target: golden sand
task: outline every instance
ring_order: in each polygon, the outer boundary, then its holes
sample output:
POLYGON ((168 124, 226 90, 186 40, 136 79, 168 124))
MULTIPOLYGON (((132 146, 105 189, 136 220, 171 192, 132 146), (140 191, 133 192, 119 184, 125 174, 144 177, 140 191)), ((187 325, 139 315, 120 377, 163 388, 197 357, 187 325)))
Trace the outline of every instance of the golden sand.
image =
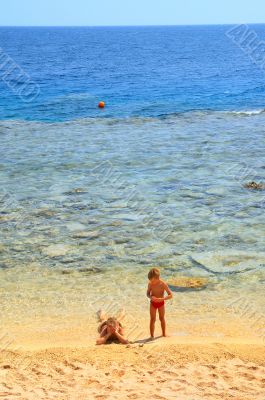
POLYGON ((129 347, 115 344, 98 347, 91 343, 85 348, 52 348, 35 351, 1 351, 0 356, 0 398, 7 400, 21 399, 25 400, 50 399, 58 400, 127 399, 163 399, 186 400, 217 399, 228 400, 265 400, 265 346, 237 341, 216 342, 198 338, 181 340, 173 338, 159 338, 153 342, 144 343, 139 341, 129 347))

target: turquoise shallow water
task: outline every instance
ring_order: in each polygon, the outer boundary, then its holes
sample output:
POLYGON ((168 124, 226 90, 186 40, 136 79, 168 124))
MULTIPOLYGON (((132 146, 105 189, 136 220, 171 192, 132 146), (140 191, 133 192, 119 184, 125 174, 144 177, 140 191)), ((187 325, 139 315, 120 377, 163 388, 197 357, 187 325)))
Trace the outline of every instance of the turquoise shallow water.
POLYGON ((264 138, 265 115, 264 108, 264 72, 247 47, 241 46, 245 30, 260 41, 264 38, 265 24, 236 28, 237 36, 231 35, 232 26, 134 27, 106 28, 0 28, 2 72, 0 83, 0 281, 1 323, 3 334, 15 335, 18 342, 55 343, 78 341, 94 335, 96 323, 95 309, 105 307, 112 315, 116 308, 124 307, 131 320, 125 324, 134 326, 138 320, 148 329, 148 301, 145 296, 148 269, 155 265, 161 268, 162 276, 170 282, 175 294, 173 302, 168 307, 168 318, 171 331, 176 335, 265 337, 264 298, 264 226, 265 190, 249 190, 243 186, 250 181, 265 183, 264 138), (106 100, 106 109, 100 110, 97 106, 99 100, 106 100), (11 66, 8 73, 5 63, 7 59, 11 66))
POLYGON ((0 252, 1 312, 2 322, 13 329, 20 326, 38 326, 38 331, 68 326, 65 320, 89 323, 92 309, 118 302, 132 312, 141 311, 145 300, 146 275, 151 265, 159 266, 166 280, 179 277, 204 277, 208 282, 200 291, 175 288, 175 302, 171 309, 171 316, 189 323, 209 322, 219 308, 223 310, 232 302, 241 299, 235 311, 243 314, 243 300, 251 305, 251 309, 262 321, 264 306, 265 263, 264 240, 264 211, 265 191, 254 191, 243 188, 247 181, 265 182, 264 137, 265 113, 194 112, 162 118, 94 119, 84 119, 63 123, 4 121, 0 123, 1 146, 0 181, 1 192, 0 215, 1 239, 0 252), (198 315, 193 314, 200 305, 204 311, 198 315))

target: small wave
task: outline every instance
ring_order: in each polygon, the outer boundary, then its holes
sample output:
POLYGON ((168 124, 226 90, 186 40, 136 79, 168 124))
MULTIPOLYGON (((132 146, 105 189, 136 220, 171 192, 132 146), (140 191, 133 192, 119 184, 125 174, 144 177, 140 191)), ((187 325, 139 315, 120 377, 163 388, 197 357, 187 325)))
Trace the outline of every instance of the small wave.
POLYGON ((224 118, 230 115, 236 118, 241 117, 253 117, 261 115, 265 113, 265 109, 258 109, 254 110, 228 110, 224 111, 220 110, 194 110, 170 113, 165 113, 154 116, 144 116, 138 115, 118 117, 107 116, 103 117, 92 117, 75 118, 62 121, 48 121, 34 120, 12 119, 8 119, 0 120, 0 128, 13 128, 17 126, 56 126, 79 125, 91 125, 95 124, 110 125, 124 124, 125 125, 130 124, 135 125, 144 124, 152 122, 167 122, 171 123, 183 119, 193 122, 192 121, 197 119, 201 119, 209 117, 224 118))
POLYGON ((245 116, 259 115, 265 113, 265 109, 259 109, 255 110, 249 110, 233 111, 227 111, 226 113, 230 114, 239 115, 247 115, 245 116))

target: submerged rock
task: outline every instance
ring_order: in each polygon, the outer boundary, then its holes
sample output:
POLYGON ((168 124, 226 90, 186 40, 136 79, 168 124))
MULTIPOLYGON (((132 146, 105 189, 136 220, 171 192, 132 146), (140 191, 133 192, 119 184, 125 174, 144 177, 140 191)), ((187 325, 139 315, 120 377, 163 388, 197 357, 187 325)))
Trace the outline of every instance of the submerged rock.
POLYGON ((247 182, 249 183, 244 184, 244 188, 251 190, 264 190, 265 188, 265 184, 254 182, 256 181, 250 181, 252 182, 247 182))
POLYGON ((123 225, 122 221, 116 220, 117 221, 113 221, 105 225, 110 226, 114 226, 114 227, 118 226, 122 226, 123 225))
POLYGON ((86 194, 87 192, 87 190, 83 188, 75 188, 71 190, 64 193, 62 194, 67 195, 74 195, 78 194, 76 195, 86 194))
POLYGON ((100 273, 103 271, 99 268, 95 267, 81 267, 80 269, 79 267, 77 271, 81 273, 100 273))
POLYGON ((10 248, 12 250, 10 251, 17 252, 25 252, 26 250, 24 245, 15 245, 10 248))
POLYGON ((48 209, 39 209, 41 210, 37 210, 34 215, 38 217, 43 217, 50 218, 55 217, 53 216, 57 213, 55 211, 48 209))
POLYGON ((9 265, 6 263, 0 263, 0 269, 7 269, 11 267, 11 265, 9 265))
POLYGON ((82 258, 78 257, 80 258, 72 257, 68 257, 59 261, 63 264, 70 264, 78 262, 81 262, 85 260, 81 257, 82 258))
POLYGON ((80 267, 78 268, 72 268, 61 270, 61 274, 65 275, 72 274, 76 272, 87 274, 97 273, 101 273, 103 271, 99 268, 95 267, 80 267))
POLYGON ((15 218, 9 215, 0 215, 0 223, 10 222, 15 220, 15 218))
POLYGON ((80 203, 73 204, 68 208, 71 208, 73 210, 79 210, 77 211, 88 210, 89 208, 89 206, 85 204, 78 202, 80 203))
POLYGON ((94 231, 95 232, 82 231, 81 232, 77 232, 72 235, 73 238, 80 239, 85 239, 92 240, 97 238, 100 237, 100 232, 94 231))
POLYGON ((63 270, 62 269, 61 274, 66 275, 72 274, 74 271, 75 270, 69 270, 71 269, 67 270, 63 270))
POLYGON ((130 242, 130 238, 121 238, 123 237, 115 239, 114 240, 115 244, 124 244, 130 242))
POLYGON ((86 228, 86 226, 85 225, 78 222, 70 222, 66 224, 67 229, 72 232, 74 232, 78 231, 79 232, 86 228))
POLYGON ((194 289, 201 290, 206 288, 209 281, 205 278, 199 277, 179 277, 177 278, 172 278, 172 279, 168 281, 169 286, 173 289, 171 290, 178 289, 194 289))
POLYGON ((190 258, 194 266, 199 268, 211 274, 230 274, 246 272, 252 270, 257 269, 265 265, 265 252, 260 252, 258 253, 249 251, 249 252, 233 249, 227 250, 221 250, 213 252, 209 252, 195 253, 191 254, 190 258))
POLYGON ((52 258, 55 257, 63 256, 65 255, 73 252, 73 248, 71 246, 62 244, 54 244, 56 245, 51 245, 43 249, 42 248, 42 253, 52 258))

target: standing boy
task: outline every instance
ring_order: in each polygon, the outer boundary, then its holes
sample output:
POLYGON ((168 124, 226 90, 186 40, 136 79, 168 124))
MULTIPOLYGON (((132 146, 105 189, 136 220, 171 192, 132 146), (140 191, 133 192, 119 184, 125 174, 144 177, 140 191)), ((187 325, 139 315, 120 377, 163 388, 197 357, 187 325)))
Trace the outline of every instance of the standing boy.
POLYGON ((172 293, 166 283, 160 279, 160 272, 158 268, 153 268, 149 271, 148 276, 149 282, 147 290, 147 297, 150 298, 150 335, 153 340, 154 336, 155 325, 156 317, 156 313, 158 309, 160 323, 161 321, 162 335, 166 338, 166 333, 165 310, 165 301, 173 298, 172 293), (164 296, 165 291, 168 294, 165 298, 164 296))

